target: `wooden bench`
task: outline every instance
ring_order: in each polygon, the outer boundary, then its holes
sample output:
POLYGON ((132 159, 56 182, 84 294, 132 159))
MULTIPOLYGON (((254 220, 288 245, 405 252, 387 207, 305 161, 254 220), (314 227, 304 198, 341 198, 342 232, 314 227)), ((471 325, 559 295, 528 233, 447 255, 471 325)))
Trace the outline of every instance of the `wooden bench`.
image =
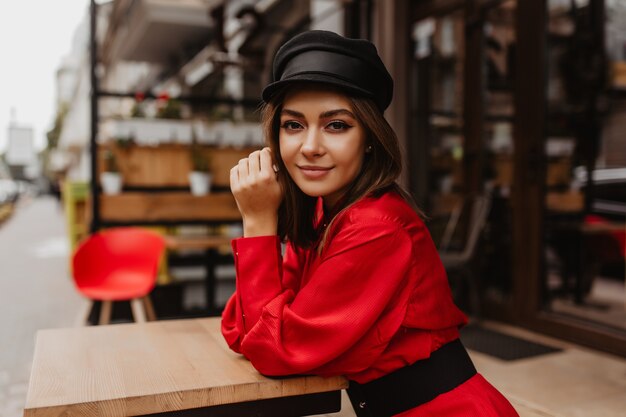
POLYGON ((197 416, 297 416, 338 412, 341 406, 340 393, 349 384, 343 377, 324 378, 315 376, 302 376, 282 378, 267 378, 258 373, 244 357, 229 350, 221 334, 219 318, 198 319, 110 325, 79 328, 42 330, 38 331, 29 388, 24 413, 24 417, 83 416, 105 416, 109 417, 146 415, 197 416))

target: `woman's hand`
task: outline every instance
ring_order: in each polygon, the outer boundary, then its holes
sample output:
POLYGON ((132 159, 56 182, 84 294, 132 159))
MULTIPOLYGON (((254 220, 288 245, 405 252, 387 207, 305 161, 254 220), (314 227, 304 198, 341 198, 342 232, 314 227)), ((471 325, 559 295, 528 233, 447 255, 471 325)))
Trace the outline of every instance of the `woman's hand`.
POLYGON ((231 190, 235 198, 243 219, 244 233, 245 237, 268 235, 275 235, 277 231, 277 212, 283 198, 283 192, 274 172, 270 148, 266 148, 252 153, 247 157, 241 160, 230 172, 230 180, 231 190))

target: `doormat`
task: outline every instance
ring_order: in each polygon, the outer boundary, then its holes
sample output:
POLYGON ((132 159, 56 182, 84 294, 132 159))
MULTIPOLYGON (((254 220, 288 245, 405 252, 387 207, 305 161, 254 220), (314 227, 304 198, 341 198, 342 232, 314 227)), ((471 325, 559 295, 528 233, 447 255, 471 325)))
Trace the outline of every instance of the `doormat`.
POLYGON ((505 334, 477 325, 469 325, 461 329, 461 340, 466 348, 472 350, 502 359, 506 361, 510 361, 532 357, 561 351, 561 349, 529 341, 516 337, 505 334))

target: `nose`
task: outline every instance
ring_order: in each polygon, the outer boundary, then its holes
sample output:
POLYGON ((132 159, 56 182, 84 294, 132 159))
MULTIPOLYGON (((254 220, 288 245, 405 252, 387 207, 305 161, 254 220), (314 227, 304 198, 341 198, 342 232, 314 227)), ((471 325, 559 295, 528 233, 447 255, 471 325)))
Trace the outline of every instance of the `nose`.
POLYGON ((318 129, 308 129, 302 143, 301 149, 301 153, 308 158, 321 156, 324 152, 322 141, 321 132, 318 131, 318 129))

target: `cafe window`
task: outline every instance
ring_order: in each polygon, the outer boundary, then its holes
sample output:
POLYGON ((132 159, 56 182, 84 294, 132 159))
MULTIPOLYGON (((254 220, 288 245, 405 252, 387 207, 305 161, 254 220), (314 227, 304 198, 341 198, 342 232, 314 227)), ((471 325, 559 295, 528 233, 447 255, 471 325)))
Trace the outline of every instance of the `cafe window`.
POLYGON ((408 143, 410 158, 408 170, 411 190, 427 216, 427 224, 445 262, 444 251, 462 251, 471 243, 472 251, 462 272, 447 268, 457 303, 468 312, 478 314, 477 309, 489 304, 500 305, 508 303, 512 297, 511 192, 513 180, 513 96, 515 37, 515 1, 503 1, 487 8, 473 10, 466 6, 440 14, 435 10, 432 14, 413 23, 412 30, 413 57, 411 63, 411 135, 416 139, 408 143), (457 279, 456 274, 469 272, 473 275, 468 279, 457 279), (486 207, 475 202, 478 197, 487 199, 486 207), (478 302, 470 300, 475 295, 481 298, 478 302), (472 233, 474 227, 481 227, 477 234, 472 233))
POLYGON ((546 93, 548 108, 545 149, 546 165, 545 189, 546 193, 544 256, 543 309, 570 318, 584 321, 611 330, 626 331, 625 247, 626 189, 626 144, 623 135, 626 118, 626 4, 621 1, 596 2, 587 0, 567 1, 548 0, 547 42, 548 72, 546 93))

